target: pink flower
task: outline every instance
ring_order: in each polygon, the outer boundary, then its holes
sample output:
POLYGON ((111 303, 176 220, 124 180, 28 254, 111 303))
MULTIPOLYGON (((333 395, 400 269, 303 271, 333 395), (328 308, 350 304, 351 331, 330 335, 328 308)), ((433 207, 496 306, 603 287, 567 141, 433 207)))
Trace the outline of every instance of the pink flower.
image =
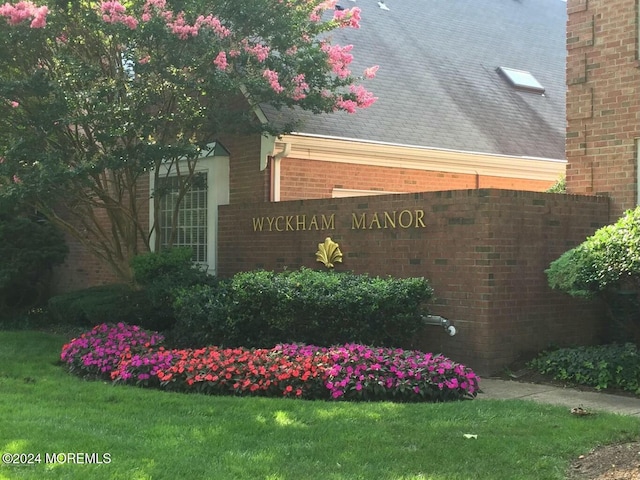
POLYGON ((126 8, 117 0, 115 1, 103 1, 100 5, 100 10, 102 14, 103 21, 107 23, 121 23, 133 30, 137 28, 138 22, 134 17, 125 14, 126 8))
POLYGON ((21 179, 16 175, 13 175, 13 182, 16 184, 18 184, 22 183, 21 179))
POLYGON ((340 96, 336 103, 336 107, 347 112, 352 114, 356 112, 357 106, 358 106, 356 102, 352 100, 346 100, 341 97, 340 96))
POLYGON ((150 60, 150 56, 148 55, 146 55, 138 60, 138 63, 141 64, 147 64, 150 60))
POLYGON ((354 45, 348 45, 343 47, 338 45, 332 45, 325 43, 321 46, 321 50, 327 54, 327 60, 333 71, 340 78, 346 78, 351 72, 346 68, 353 61, 353 56, 349 53, 352 49, 354 45))
POLYGON ((372 93, 368 91, 361 85, 356 86, 352 84, 350 88, 351 93, 355 94, 358 107, 362 108, 366 108, 372 105, 377 99, 377 97, 374 97, 372 93))
POLYGON ((242 42, 244 50, 248 53, 252 55, 260 62, 264 62, 269 56, 270 48, 267 46, 259 45, 261 44, 250 45, 246 39, 243 39, 242 42))
POLYGON ((184 13, 180 12, 174 22, 167 21, 167 25, 175 35, 177 35, 180 39, 184 40, 190 37, 194 37, 198 35, 199 30, 199 26, 195 25, 189 25, 184 19, 184 13))
POLYGON ((280 93, 285 89, 280 85, 279 80, 278 73, 274 71, 269 69, 265 69, 263 73, 263 77, 268 80, 269 83, 274 92, 280 93))
POLYGON ((294 90, 291 98, 294 100, 300 100, 304 99, 309 88, 309 85, 305 82, 305 78, 304 74, 299 74, 293 78, 294 90))
POLYGON ((353 9, 337 10, 334 13, 333 20, 339 22, 341 28, 349 27, 357 29, 360 28, 359 22, 361 19, 361 9, 357 7, 351 8, 353 9))
POLYGON ((145 22, 151 21, 152 16, 152 11, 164 12, 166 5, 166 0, 147 0, 143 8, 143 14, 141 18, 145 22))
POLYGON ((377 65, 375 65, 364 70, 364 77, 367 78, 374 78, 379 68, 379 66, 377 65))
POLYGON ((334 9, 339 0, 325 0, 315 7, 311 14, 310 13, 309 19, 314 22, 318 22, 321 21, 321 16, 323 12, 330 9, 334 9))
POLYGON ((223 39, 230 35, 231 35, 231 30, 222 24, 218 18, 211 15, 205 16, 201 16, 197 19, 196 24, 198 28, 204 25, 210 27, 217 35, 221 39, 223 39))
POLYGON ((20 106, 19 102, 15 101, 11 101, 10 104, 10 105, 12 108, 16 108, 20 106))
POLYGON ((0 7, 0 15, 8 18, 9 24, 16 25, 32 17, 32 21, 30 25, 31 28, 42 28, 46 26, 46 17, 48 13, 48 7, 44 6, 38 7, 29 1, 21 1, 14 6, 8 3, 6 3, 0 7))
POLYGON ((216 66, 218 69, 223 71, 227 69, 228 65, 226 54, 226 53, 222 51, 220 52, 219 52, 217 56, 213 62, 216 66))

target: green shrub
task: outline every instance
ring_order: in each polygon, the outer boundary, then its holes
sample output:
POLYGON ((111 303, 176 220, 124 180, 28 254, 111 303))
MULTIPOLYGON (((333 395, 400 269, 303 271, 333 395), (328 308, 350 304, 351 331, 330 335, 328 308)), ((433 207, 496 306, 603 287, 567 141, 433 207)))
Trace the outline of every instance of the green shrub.
POLYGON ((146 328, 158 331, 165 331, 173 327, 175 323, 175 315, 173 307, 176 290, 202 284, 213 284, 215 280, 202 266, 192 262, 192 252, 190 248, 174 248, 158 252, 150 252, 134 257, 131 264, 134 272, 134 279, 138 288, 141 288, 146 300, 146 306, 138 316, 140 325, 146 328))
POLYGON ((19 311, 44 304, 48 298, 50 275, 52 267, 63 262, 68 250, 61 233, 50 224, 44 220, 11 214, 0 214, 0 284, 0 317, 16 316, 19 311))
POLYGON ((580 245, 566 252, 551 264, 546 271, 549 285, 577 297, 592 297, 600 292, 625 285, 631 285, 637 290, 640 274, 640 206, 628 212, 614 224, 603 227, 596 231, 594 235, 588 238, 580 245))
POLYGON ((317 271, 303 268, 299 270, 277 273, 266 271, 242 272, 219 285, 179 291, 174 304, 177 320, 173 337, 185 340, 189 338, 199 342, 230 345, 267 346, 282 342, 327 345, 350 342, 395 346, 407 344, 422 327, 423 307, 434 293, 424 278, 401 279, 372 277, 347 273, 317 271))
POLYGON ((543 352, 540 356, 529 363, 530 367, 544 374, 550 374, 556 379, 593 387, 597 389, 616 388, 640 394, 640 352, 634 344, 628 343, 623 345, 618 344, 560 349, 549 352, 543 352))
POLYGON ((173 248, 157 252, 148 252, 137 256, 132 259, 131 265, 134 272, 134 279, 136 283, 141 286, 168 284, 172 286, 179 285, 192 285, 200 283, 206 283, 209 276, 201 265, 197 264, 192 261, 192 252, 191 248, 181 247, 179 248, 173 248))
POLYGON ((634 210, 630 210, 614 224, 603 227, 598 230, 581 244, 565 253, 551 264, 546 271, 549 285, 553 288, 561 290, 575 297, 590 298, 598 297, 602 299, 608 310, 607 340, 618 342, 634 341, 640 346, 640 310, 638 306, 638 294, 640 290, 640 206, 634 210))
POLYGON ((231 305, 227 292, 227 283, 221 281, 216 285, 197 285, 187 289, 180 289, 175 292, 175 301, 173 306, 176 316, 176 322, 173 329, 166 333, 167 342, 176 347, 185 347, 211 345, 217 345, 222 346, 229 345, 229 341, 237 338, 234 323, 230 316, 230 309, 231 305))
POLYGON ((548 193, 566 193, 566 179, 565 175, 562 175, 550 188, 545 191, 548 193))
POLYGON ((94 287, 58 295, 51 298, 48 303, 48 311, 53 323, 75 325, 90 326, 102 323, 130 322, 134 323, 139 315, 138 311, 144 303, 143 299, 139 293, 135 292, 127 285, 115 284, 94 287))

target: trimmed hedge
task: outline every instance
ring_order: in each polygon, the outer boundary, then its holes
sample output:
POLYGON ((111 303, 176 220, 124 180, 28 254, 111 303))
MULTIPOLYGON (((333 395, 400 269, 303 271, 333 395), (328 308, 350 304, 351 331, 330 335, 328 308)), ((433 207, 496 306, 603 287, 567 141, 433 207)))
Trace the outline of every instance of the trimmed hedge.
POLYGON ((383 278, 345 273, 317 271, 304 268, 299 270, 282 272, 258 271, 239 273, 230 279, 213 286, 199 286, 178 291, 174 305, 177 321, 170 338, 179 345, 199 346, 210 344, 256 347, 270 346, 283 342, 328 345, 339 343, 356 342, 372 345, 387 345, 394 346, 407 344, 423 326, 422 317, 426 303, 434 293, 425 278, 383 278))
POLYGON ((146 304, 136 319, 129 320, 147 328, 154 330, 165 331, 171 329, 175 324, 176 318, 173 306, 177 290, 183 288, 185 289, 200 285, 215 285, 216 279, 207 273, 203 266, 192 261, 193 254, 191 248, 172 248, 158 252, 149 252, 134 257, 131 264, 133 270, 136 287, 142 289, 146 304))
POLYGON ((548 283, 552 288, 561 290, 573 296, 589 298, 609 289, 627 285, 631 285, 634 289, 638 288, 640 277, 640 206, 635 209, 627 211, 615 224, 603 227, 598 230, 581 244, 565 253, 551 264, 545 272, 548 278, 548 283))
POLYGON ((215 278, 207 274, 200 265, 191 262, 191 249, 177 248, 157 253, 147 253, 135 257, 131 263, 137 287, 121 284, 116 284, 93 287, 52 297, 47 304, 52 322, 59 324, 67 324, 87 326, 108 322, 119 322, 134 323, 145 328, 162 331, 172 328, 175 322, 175 317, 173 309, 174 294, 178 288, 190 288, 198 284, 209 285, 215 284, 215 278))
POLYGON ((144 294, 140 292, 134 292, 129 286, 121 284, 112 284, 75 291, 55 296, 48 301, 48 310, 52 323, 85 326, 108 322, 134 322, 142 316, 141 310, 146 304, 144 294))

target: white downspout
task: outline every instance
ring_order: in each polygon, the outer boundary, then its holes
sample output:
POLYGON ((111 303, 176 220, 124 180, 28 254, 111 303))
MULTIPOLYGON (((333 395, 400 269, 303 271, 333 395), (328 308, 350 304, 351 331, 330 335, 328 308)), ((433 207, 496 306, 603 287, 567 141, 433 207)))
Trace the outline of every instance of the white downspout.
POLYGON ((291 152, 291 143, 285 143, 282 151, 275 155, 271 157, 272 163, 271 201, 274 202, 280 202, 280 194, 281 186, 280 179, 281 175, 280 170, 280 163, 281 159, 287 157, 291 152))

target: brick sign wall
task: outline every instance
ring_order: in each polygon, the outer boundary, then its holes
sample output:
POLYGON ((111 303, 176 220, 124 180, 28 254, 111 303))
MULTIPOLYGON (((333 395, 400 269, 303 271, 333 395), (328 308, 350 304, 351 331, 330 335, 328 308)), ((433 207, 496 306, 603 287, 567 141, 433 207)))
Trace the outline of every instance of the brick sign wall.
POLYGON ((451 338, 440 327, 426 327, 423 335, 410 346, 432 351, 440 351, 484 374, 497 372, 523 354, 539 350, 551 344, 593 343, 601 333, 603 316, 597 304, 576 300, 548 288, 544 271, 550 262, 608 222, 609 204, 607 198, 503 190, 481 189, 338 199, 327 199, 223 206, 219 208, 218 268, 221 276, 229 276, 236 272, 261 268, 272 270, 293 269, 302 266, 324 269, 315 259, 316 246, 328 236, 339 243, 344 255, 344 261, 336 270, 404 277, 424 276, 429 279, 437 297, 431 308, 432 313, 444 316, 455 324, 459 333, 451 338))

